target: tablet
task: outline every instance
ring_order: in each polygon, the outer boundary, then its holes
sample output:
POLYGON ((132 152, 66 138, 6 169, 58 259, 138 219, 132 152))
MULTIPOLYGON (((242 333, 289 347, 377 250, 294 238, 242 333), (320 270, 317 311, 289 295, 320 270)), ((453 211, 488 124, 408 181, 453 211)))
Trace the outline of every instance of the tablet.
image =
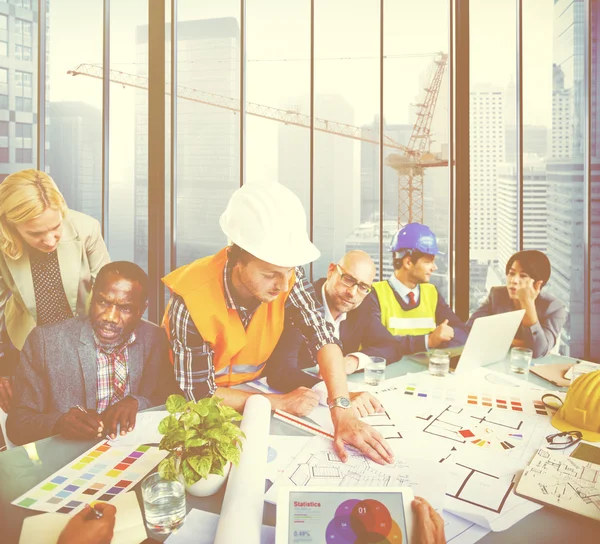
POLYGON ((370 543, 409 544, 412 540, 411 536, 413 521, 411 505, 414 497, 412 489, 405 487, 311 487, 283 487, 279 493, 277 503, 276 532, 276 544, 366 544, 370 543))

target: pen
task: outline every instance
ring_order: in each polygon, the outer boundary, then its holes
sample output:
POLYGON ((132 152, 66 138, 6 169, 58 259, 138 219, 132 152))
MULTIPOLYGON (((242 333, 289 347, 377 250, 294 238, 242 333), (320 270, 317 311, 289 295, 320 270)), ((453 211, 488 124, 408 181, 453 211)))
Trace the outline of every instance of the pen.
MULTIPOLYGON (((83 412, 84 413, 88 414, 88 411, 81 406, 80 405, 76 405, 76 408, 83 412)), ((106 439, 110 439, 110 438, 107 434, 106 439)), ((101 435, 99 432, 97 436, 100 437, 101 435)))
POLYGON ((103 516, 102 512, 98 510, 94 507, 91 507, 91 510, 87 518, 88 520, 95 519, 101 519, 103 516))

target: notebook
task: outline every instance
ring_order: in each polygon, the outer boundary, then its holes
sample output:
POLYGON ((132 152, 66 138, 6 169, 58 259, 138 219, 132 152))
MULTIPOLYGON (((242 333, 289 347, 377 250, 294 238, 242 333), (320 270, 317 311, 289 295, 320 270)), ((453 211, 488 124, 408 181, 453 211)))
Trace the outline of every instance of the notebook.
POLYGON ((540 503, 554 506, 600 521, 600 465, 574 458, 565 456, 563 452, 540 449, 524 472, 515 490, 516 494, 540 503))

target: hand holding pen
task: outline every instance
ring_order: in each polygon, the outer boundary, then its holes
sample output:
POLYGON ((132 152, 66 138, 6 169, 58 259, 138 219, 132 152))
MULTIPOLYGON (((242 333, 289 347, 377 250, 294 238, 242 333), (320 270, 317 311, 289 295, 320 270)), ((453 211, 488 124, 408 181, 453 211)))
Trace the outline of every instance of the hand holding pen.
POLYGON ((79 405, 72 408, 60 417, 56 424, 55 431, 69 439, 82 440, 89 440, 103 436, 104 425, 100 418, 99 414, 91 410, 87 410, 79 405))
POLYGON ((115 522, 116 508, 110 504, 102 503, 97 503, 94 508, 87 506, 80 512, 71 519, 61 534, 57 544, 108 544, 112 540, 115 522))

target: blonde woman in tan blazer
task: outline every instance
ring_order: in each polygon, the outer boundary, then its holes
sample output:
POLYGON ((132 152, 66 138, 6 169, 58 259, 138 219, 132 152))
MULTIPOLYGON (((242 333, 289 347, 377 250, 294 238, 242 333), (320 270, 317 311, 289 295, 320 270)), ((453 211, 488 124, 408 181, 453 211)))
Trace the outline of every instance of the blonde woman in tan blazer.
MULTIPOLYGON (((28 335, 35 326, 56 322, 86 313, 89 296, 97 273, 110 259, 102 236, 99 222, 90 216, 68 209, 65 200, 50 176, 44 172, 31 169, 11 174, 0 185, 0 329, 2 333, 0 348, 3 356, 0 360, 0 375, 12 374, 14 363, 28 335)), ((10 378, 0 378, 0 409, 8 410, 12 394, 10 378)))

